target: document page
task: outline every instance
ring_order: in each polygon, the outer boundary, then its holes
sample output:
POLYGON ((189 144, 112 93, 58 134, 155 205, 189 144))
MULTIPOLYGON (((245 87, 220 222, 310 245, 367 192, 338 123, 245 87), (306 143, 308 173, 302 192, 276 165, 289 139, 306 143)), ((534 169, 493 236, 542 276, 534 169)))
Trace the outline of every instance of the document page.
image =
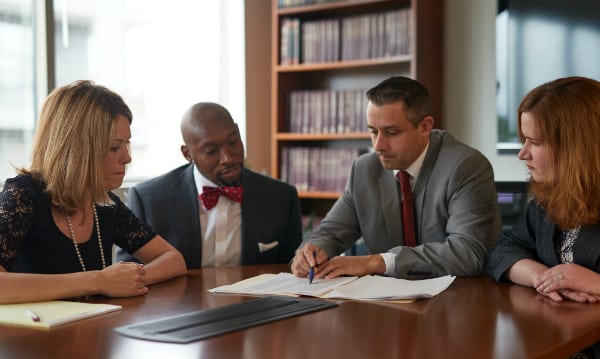
POLYGON ((359 277, 339 277, 331 279, 314 279, 310 285, 307 278, 300 278, 290 273, 278 273, 280 274, 262 275, 232 284, 210 289, 209 292, 220 293, 230 293, 260 295, 301 295, 319 297, 335 288, 351 282, 359 277))
POLYGON ((311 285, 306 278, 299 278, 290 273, 281 273, 277 274, 265 274, 254 277, 229 285, 219 286, 208 291, 218 293, 257 295, 286 295, 297 296, 301 295, 314 297, 344 299, 392 301, 403 300, 413 300, 419 298, 432 298, 448 288, 455 278, 454 276, 445 276, 436 278, 419 280, 409 280, 373 275, 369 275, 361 277, 339 277, 331 279, 315 279, 311 285))
POLYGON ((454 280, 455 276, 445 276, 436 278, 420 280, 409 280, 378 276, 368 275, 350 283, 336 288, 323 296, 323 298, 335 298, 365 300, 390 300, 405 299, 430 298, 437 295, 446 289, 454 280))

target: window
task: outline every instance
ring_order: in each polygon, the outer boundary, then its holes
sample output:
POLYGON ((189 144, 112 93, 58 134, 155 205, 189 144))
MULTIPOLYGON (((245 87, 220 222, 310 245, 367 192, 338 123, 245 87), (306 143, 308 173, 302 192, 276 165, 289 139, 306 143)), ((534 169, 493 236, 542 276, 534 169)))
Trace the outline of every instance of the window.
POLYGON ((598 17, 600 10, 600 3, 596 0, 573 0, 566 2, 562 0, 547 0, 542 2, 535 0, 498 0, 498 14, 496 19, 497 73, 497 86, 498 141, 497 148, 499 153, 516 152, 521 146, 518 138, 517 119, 517 108, 523 96, 533 88, 545 82, 567 76, 582 76, 600 79, 600 21, 598 17))
POLYGON ((64 1, 55 2, 56 81, 58 86, 80 79, 90 79, 119 93, 130 107, 134 117, 132 125, 132 160, 125 181, 137 181, 158 175, 186 162, 179 149, 182 143, 179 124, 184 111, 194 103, 205 101, 218 102, 228 108, 239 125, 245 139, 244 27, 243 0, 212 1, 184 0, 156 1, 134 0, 104 0, 64 1))
POLYGON ((8 177, 13 177, 15 173, 13 166, 20 167, 27 165, 36 114, 34 60, 35 56, 33 2, 18 0, 0 0, 0 184, 8 177))
MULTIPOLYGON (((181 138, 179 125, 183 112, 194 103, 206 101, 218 102, 229 109, 245 139, 244 0, 180 0, 158 1, 132 0, 55 0, 53 4, 54 16, 54 48, 48 52, 54 56, 55 68, 49 69, 58 87, 79 79, 88 79, 113 90, 122 96, 133 112, 132 137, 132 159, 125 181, 131 183, 158 175, 186 162, 180 152, 181 138)), ((0 182, 16 173, 10 163, 18 167, 30 165, 29 152, 36 119, 34 56, 33 0, 0 0, 0 182)))

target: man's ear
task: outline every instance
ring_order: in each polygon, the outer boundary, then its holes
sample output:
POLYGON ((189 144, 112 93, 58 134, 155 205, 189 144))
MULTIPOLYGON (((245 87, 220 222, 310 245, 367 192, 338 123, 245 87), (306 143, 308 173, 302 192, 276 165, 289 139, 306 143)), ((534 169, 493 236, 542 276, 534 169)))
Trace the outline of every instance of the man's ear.
POLYGON ((421 129, 428 132, 431 132, 433 128, 434 122, 434 118, 431 116, 426 116, 419 124, 420 127, 421 125, 421 129))
POLYGON ((181 151, 181 152, 184 157, 188 162, 192 162, 192 158, 190 154, 189 147, 188 149, 187 145, 183 145, 180 147, 181 151))

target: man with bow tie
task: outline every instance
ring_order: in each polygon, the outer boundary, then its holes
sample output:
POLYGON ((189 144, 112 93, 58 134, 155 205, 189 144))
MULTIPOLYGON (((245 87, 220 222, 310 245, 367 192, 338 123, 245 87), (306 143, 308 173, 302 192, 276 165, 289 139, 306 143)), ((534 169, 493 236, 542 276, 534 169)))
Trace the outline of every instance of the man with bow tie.
MULTIPOLYGON (((139 218, 143 219, 184 255, 188 269, 246 264, 287 263, 293 258, 295 250, 301 242, 302 234, 299 201, 295 187, 244 168, 244 149, 238 128, 227 109, 218 104, 205 102, 193 105, 183 116, 181 128, 184 143, 181 147, 182 154, 190 163, 165 174, 132 187, 127 194, 127 204, 139 218)), ((117 248, 116 259, 126 261, 134 260, 125 252, 117 248)))

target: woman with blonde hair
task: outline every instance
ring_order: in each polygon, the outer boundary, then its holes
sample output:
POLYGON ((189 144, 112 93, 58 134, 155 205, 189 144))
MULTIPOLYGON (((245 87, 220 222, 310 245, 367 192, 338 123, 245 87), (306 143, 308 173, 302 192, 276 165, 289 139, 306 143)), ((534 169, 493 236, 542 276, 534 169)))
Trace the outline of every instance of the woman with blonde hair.
POLYGON ((11 303, 69 298, 98 294, 117 297, 140 295, 148 291, 148 285, 185 273, 186 269, 182 255, 131 212, 111 190, 118 188, 122 183, 126 167, 131 160, 129 150, 131 111, 119 95, 89 81, 78 81, 54 90, 47 98, 40 114, 32 151, 32 165, 27 169, 20 169, 17 176, 7 180, 0 196, 0 303, 11 303), (113 243, 129 251, 145 264, 121 263, 112 264, 113 243))

